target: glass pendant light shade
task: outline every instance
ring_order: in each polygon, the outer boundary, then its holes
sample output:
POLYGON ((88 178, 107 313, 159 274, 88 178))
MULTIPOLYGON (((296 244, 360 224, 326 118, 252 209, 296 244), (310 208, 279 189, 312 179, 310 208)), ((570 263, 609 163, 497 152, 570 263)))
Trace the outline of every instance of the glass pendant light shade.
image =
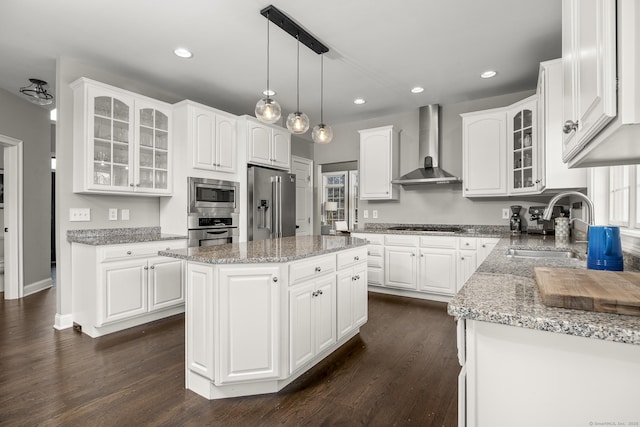
POLYGON ((304 113, 299 112, 289 113, 286 123, 287 128, 295 134, 302 134, 306 132, 309 128, 310 124, 308 116, 304 113))
POLYGON ((271 124, 277 122, 281 117, 281 108, 279 104, 273 99, 267 97, 267 98, 260 99, 256 105, 255 112, 255 116, 262 122, 271 124))
POLYGON ((322 144, 327 144, 331 142, 333 137, 333 131, 331 127, 322 123, 320 123, 313 128, 312 133, 312 138, 315 143, 322 144))

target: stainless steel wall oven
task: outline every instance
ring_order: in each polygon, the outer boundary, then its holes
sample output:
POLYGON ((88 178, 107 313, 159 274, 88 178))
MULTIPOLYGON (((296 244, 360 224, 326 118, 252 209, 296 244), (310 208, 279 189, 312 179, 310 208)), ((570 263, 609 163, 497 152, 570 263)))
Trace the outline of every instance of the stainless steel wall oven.
POLYGON ((189 177, 189 185, 188 246, 210 246, 238 242, 239 196, 239 183, 228 181, 189 177))

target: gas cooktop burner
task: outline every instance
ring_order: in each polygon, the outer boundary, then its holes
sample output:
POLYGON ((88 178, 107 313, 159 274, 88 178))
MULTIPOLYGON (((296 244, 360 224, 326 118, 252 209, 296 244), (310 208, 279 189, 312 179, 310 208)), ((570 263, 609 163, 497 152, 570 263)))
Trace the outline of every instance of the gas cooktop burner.
POLYGON ((462 231, 461 227, 456 227, 450 226, 452 227, 442 226, 395 226, 389 228, 389 230, 400 231, 411 231, 432 232, 453 233, 457 233, 462 231))

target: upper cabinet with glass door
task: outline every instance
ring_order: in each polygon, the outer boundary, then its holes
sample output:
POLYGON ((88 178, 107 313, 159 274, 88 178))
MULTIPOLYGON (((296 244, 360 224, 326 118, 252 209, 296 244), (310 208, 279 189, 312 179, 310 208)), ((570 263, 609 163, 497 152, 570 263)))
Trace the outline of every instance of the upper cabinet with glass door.
POLYGON ((508 114, 508 138, 511 166, 511 174, 509 177, 509 193, 528 193, 535 192, 538 181, 537 172, 537 154, 536 113, 537 106, 536 95, 516 104, 511 108, 508 114))
POLYGON ((74 192, 83 193, 116 194, 171 195, 171 150, 170 109, 167 104, 81 77, 71 85, 74 92, 74 179, 74 192))

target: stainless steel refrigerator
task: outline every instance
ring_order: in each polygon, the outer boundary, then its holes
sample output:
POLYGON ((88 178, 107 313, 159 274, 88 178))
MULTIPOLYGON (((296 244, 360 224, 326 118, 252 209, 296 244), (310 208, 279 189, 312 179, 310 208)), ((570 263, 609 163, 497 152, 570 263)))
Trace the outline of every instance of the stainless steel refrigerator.
POLYGON ((281 237, 294 236, 296 231, 295 211, 296 207, 296 179, 295 175, 287 172, 255 166, 248 166, 248 240, 258 240, 281 237))

